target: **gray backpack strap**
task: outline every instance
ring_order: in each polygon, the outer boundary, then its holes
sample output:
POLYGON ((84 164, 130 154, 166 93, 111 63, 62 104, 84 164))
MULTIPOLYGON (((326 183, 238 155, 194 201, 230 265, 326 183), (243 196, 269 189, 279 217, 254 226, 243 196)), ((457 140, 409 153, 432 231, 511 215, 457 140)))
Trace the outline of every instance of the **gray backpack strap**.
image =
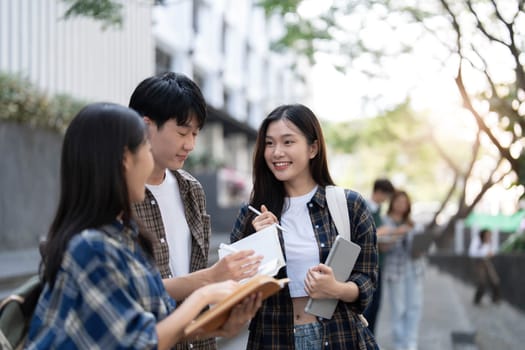
POLYGON ((339 235, 351 242, 351 229, 348 210, 346 197, 345 193, 344 188, 336 186, 326 186, 325 190, 327 203, 330 214, 336 226, 339 235))

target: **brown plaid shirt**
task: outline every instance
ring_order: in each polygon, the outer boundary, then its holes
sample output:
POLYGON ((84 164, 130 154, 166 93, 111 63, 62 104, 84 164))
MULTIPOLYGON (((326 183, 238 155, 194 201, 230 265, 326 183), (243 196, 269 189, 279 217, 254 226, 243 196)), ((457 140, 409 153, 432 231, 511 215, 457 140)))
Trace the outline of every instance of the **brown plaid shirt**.
MULTIPOLYGON (((359 316, 369 304, 376 286, 377 274, 377 253, 376 230, 372 216, 365 201, 361 195, 351 190, 346 190, 347 204, 349 209, 350 225, 352 227, 351 240, 361 246, 361 251, 349 279, 357 284, 359 291, 359 298, 353 302, 339 302, 331 319, 319 319, 322 329, 322 348, 328 350, 348 350, 352 349, 367 350, 379 350, 372 332, 360 321, 359 316)), ((294 325, 292 300, 287 286, 279 292, 265 300, 248 327, 250 331, 247 349, 268 350, 287 350, 294 349, 294 325)), ((327 256, 338 233, 327 206, 324 187, 319 186, 317 191, 307 206, 318 244, 320 261, 325 261, 327 256)), ((245 221, 252 219, 252 215, 248 210, 247 206, 242 206, 230 237, 232 243, 248 235, 241 231, 245 221)), ((286 266, 278 272, 277 278, 287 277, 286 266)), ((281 245, 286 260, 286 252, 284 248, 283 232, 279 231, 281 245)))
MULTIPOLYGON (((187 222, 192 236, 191 241, 190 273, 207 267, 211 231, 210 218, 206 211, 206 204, 204 191, 200 183, 192 176, 187 172, 182 170, 172 172, 178 183, 187 222)), ((146 189, 146 193, 145 200, 141 203, 136 204, 134 207, 137 217, 148 231, 154 234, 155 241, 153 241, 155 261, 163 279, 172 277, 171 271, 169 265, 169 251, 167 241, 160 210, 156 200, 152 193, 146 189)), ((178 343, 174 349, 180 350, 187 349, 200 349, 205 350, 216 349, 216 342, 214 338, 191 342, 178 343)))

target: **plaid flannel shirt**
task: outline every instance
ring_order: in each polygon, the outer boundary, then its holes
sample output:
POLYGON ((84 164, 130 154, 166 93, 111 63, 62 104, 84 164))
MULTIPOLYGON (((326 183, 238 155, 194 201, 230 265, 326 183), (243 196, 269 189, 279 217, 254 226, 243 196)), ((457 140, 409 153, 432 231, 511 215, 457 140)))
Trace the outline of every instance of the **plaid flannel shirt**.
MULTIPOLYGON (((377 275, 377 248, 375 226, 367 205, 361 195, 353 191, 346 190, 347 202, 349 210, 352 241, 361 246, 361 251, 349 279, 357 284, 359 291, 359 297, 355 302, 349 303, 340 301, 331 319, 319 319, 323 332, 323 349, 378 349, 374 336, 362 323, 358 318, 358 314, 362 313, 370 302, 375 288, 377 275)), ((268 349, 281 350, 294 348, 294 334, 293 307, 288 287, 286 287, 270 298, 266 299, 249 326, 250 332, 247 349, 268 349)), ((318 245, 320 261, 325 261, 337 234, 335 224, 331 218, 327 206, 324 187, 319 186, 317 191, 308 204, 309 213, 318 245)), ((247 236, 239 230, 244 226, 245 220, 251 220, 252 216, 245 205, 241 209, 231 234, 231 243, 247 236)), ((286 266, 279 271, 278 278, 286 278, 286 266)), ((279 231, 283 254, 287 257, 284 248, 283 233, 279 231)))
MULTIPOLYGON (((192 236, 191 243, 190 273, 207 267, 211 232, 210 217, 206 211, 205 195, 201 184, 194 177, 184 170, 179 170, 172 172, 177 180, 185 213, 185 218, 180 218, 187 221, 192 236)), ((164 227, 160 210, 156 200, 152 193, 146 188, 146 195, 144 201, 134 205, 134 209, 137 216, 146 229, 154 235, 154 255, 157 266, 161 274, 162 278, 169 278, 173 277, 169 266, 169 250, 164 227)), ((210 338, 196 341, 179 343, 175 348, 178 350, 188 349, 213 350, 217 348, 215 338, 210 338)))
POLYGON ((45 285, 29 327, 28 339, 26 345, 26 349, 72 349, 76 348, 91 349, 156 349, 158 341, 155 325, 175 309, 175 301, 166 293, 160 275, 153 265, 144 255, 135 240, 137 232, 124 227, 119 223, 102 227, 100 230, 85 230, 74 237, 70 242, 65 253, 53 287, 45 285))

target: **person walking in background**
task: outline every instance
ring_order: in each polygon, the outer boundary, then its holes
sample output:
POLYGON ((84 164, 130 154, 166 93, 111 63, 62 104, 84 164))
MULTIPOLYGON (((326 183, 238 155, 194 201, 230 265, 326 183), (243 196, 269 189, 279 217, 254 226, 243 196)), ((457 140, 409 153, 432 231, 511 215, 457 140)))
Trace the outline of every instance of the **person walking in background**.
MULTIPOLYGON (((143 120, 134 110, 114 104, 99 103, 90 105, 80 111, 70 124, 65 134, 62 148, 59 204, 47 238, 42 247, 41 278, 44 286, 30 324, 25 349, 168 349, 183 338, 183 330, 207 304, 218 302, 234 291, 239 282, 229 281, 208 285, 196 290, 175 310, 176 302, 168 295, 177 293, 172 289, 166 289, 151 256, 152 249, 149 232, 140 230, 133 216, 131 205, 144 199, 145 183, 153 168, 153 161, 143 120)), ((234 335, 254 314, 261 303, 261 296, 252 295, 237 306, 219 333, 206 335, 234 335)))
POLYGON ((396 350, 417 350, 418 334, 423 302, 423 279, 424 263, 423 258, 413 259, 411 255, 411 238, 415 233, 414 224, 411 218, 411 202, 407 193, 403 191, 395 191, 392 196, 386 216, 383 218, 384 232, 381 232, 381 236, 390 238, 389 248, 385 253, 382 273, 384 282, 388 292, 389 302, 391 309, 391 324, 393 328, 393 337, 396 350))
POLYGON ((488 229, 482 229, 477 236, 474 237, 469 247, 469 254, 473 259, 476 275, 477 283, 473 301, 474 305, 480 305, 483 296, 486 290, 490 288, 492 295, 492 301, 495 303, 499 302, 500 298, 500 280, 491 259, 497 250, 493 246, 491 235, 491 231, 488 229))
POLYGON ((290 283, 278 293, 264 301, 263 306, 250 323, 247 349, 311 349, 378 349, 374 336, 361 321, 358 314, 362 313, 370 302, 377 280, 377 250, 375 230, 372 216, 363 197, 354 191, 345 190, 351 227, 351 240, 362 248, 349 279, 345 282, 336 282, 332 269, 323 264, 338 233, 328 210, 325 194, 325 186, 334 184, 328 170, 325 143, 319 121, 308 107, 298 104, 278 106, 264 119, 259 129, 254 153, 253 176, 254 184, 249 204, 261 210, 262 214, 257 216, 248 210, 248 204, 241 208, 231 235, 231 242, 237 241, 274 223, 280 222, 285 231, 278 231, 287 265, 279 271, 277 278, 290 277, 290 283), (337 298, 339 302, 331 319, 318 318, 304 311, 308 298, 337 298))
MULTIPOLYGON (((367 203, 372 214, 377 231, 382 230, 381 205, 390 198, 394 191, 394 187, 389 179, 381 178, 374 181, 372 194, 370 199, 367 203)), ((371 302, 364 312, 364 315, 368 322, 368 328, 375 334, 375 327, 381 300, 381 271, 383 259, 383 255, 381 251, 382 246, 378 243, 378 269, 377 286, 371 302)))
MULTIPOLYGON (((129 106, 138 112, 145 121, 154 161, 154 168, 147 180, 145 199, 134 206, 136 213, 147 229, 155 234, 154 245, 154 256, 162 277, 169 278, 169 283, 175 285, 178 293, 174 298, 181 301, 196 289, 209 283, 230 279, 239 280, 253 276, 257 271, 261 258, 253 255, 253 251, 243 251, 227 256, 208 268, 208 259, 211 231, 210 218, 206 211, 205 194, 201 185, 194 177, 182 169, 185 161, 194 148, 196 139, 207 118, 206 104, 199 87, 185 75, 169 72, 147 78, 139 84, 131 95, 129 106)), ((216 339, 205 339, 190 343, 178 344, 176 349, 216 349, 216 339)))

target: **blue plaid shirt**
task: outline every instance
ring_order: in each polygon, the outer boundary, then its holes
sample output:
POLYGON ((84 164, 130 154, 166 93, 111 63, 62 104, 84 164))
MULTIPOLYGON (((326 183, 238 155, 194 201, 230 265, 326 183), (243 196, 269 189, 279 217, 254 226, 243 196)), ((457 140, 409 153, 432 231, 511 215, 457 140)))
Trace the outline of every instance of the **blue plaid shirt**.
MULTIPOLYGON (((354 191, 346 190, 351 230, 351 240, 361 246, 361 251, 349 279, 357 284, 359 291, 359 297, 355 302, 349 303, 340 301, 331 319, 319 319, 323 332, 323 349, 378 349, 374 336, 362 323, 358 317, 371 301, 376 284, 378 263, 377 258, 377 248, 375 227, 372 216, 363 197, 354 191)), ((266 299, 249 326, 250 332, 247 349, 266 349, 281 350, 294 348, 294 335, 293 306, 288 287, 286 287, 270 298, 266 299)), ((328 254, 337 235, 335 224, 330 216, 326 201, 324 187, 319 186, 317 191, 307 205, 310 217, 318 244, 320 261, 325 261, 328 254)), ((240 231, 246 221, 254 218, 245 205, 241 209, 231 234, 231 243, 249 235, 240 231)), ((278 278, 286 278, 286 266, 279 271, 278 278)), ((279 232, 283 253, 286 257, 282 232, 279 232)))
POLYGON ((71 240, 65 253, 53 287, 46 284, 39 300, 30 325, 26 349, 156 349, 158 341, 155 324, 175 309, 175 302, 165 291, 160 275, 154 266, 145 256, 135 240, 137 233, 118 223, 102 227, 100 230, 91 229, 81 232, 71 240))

